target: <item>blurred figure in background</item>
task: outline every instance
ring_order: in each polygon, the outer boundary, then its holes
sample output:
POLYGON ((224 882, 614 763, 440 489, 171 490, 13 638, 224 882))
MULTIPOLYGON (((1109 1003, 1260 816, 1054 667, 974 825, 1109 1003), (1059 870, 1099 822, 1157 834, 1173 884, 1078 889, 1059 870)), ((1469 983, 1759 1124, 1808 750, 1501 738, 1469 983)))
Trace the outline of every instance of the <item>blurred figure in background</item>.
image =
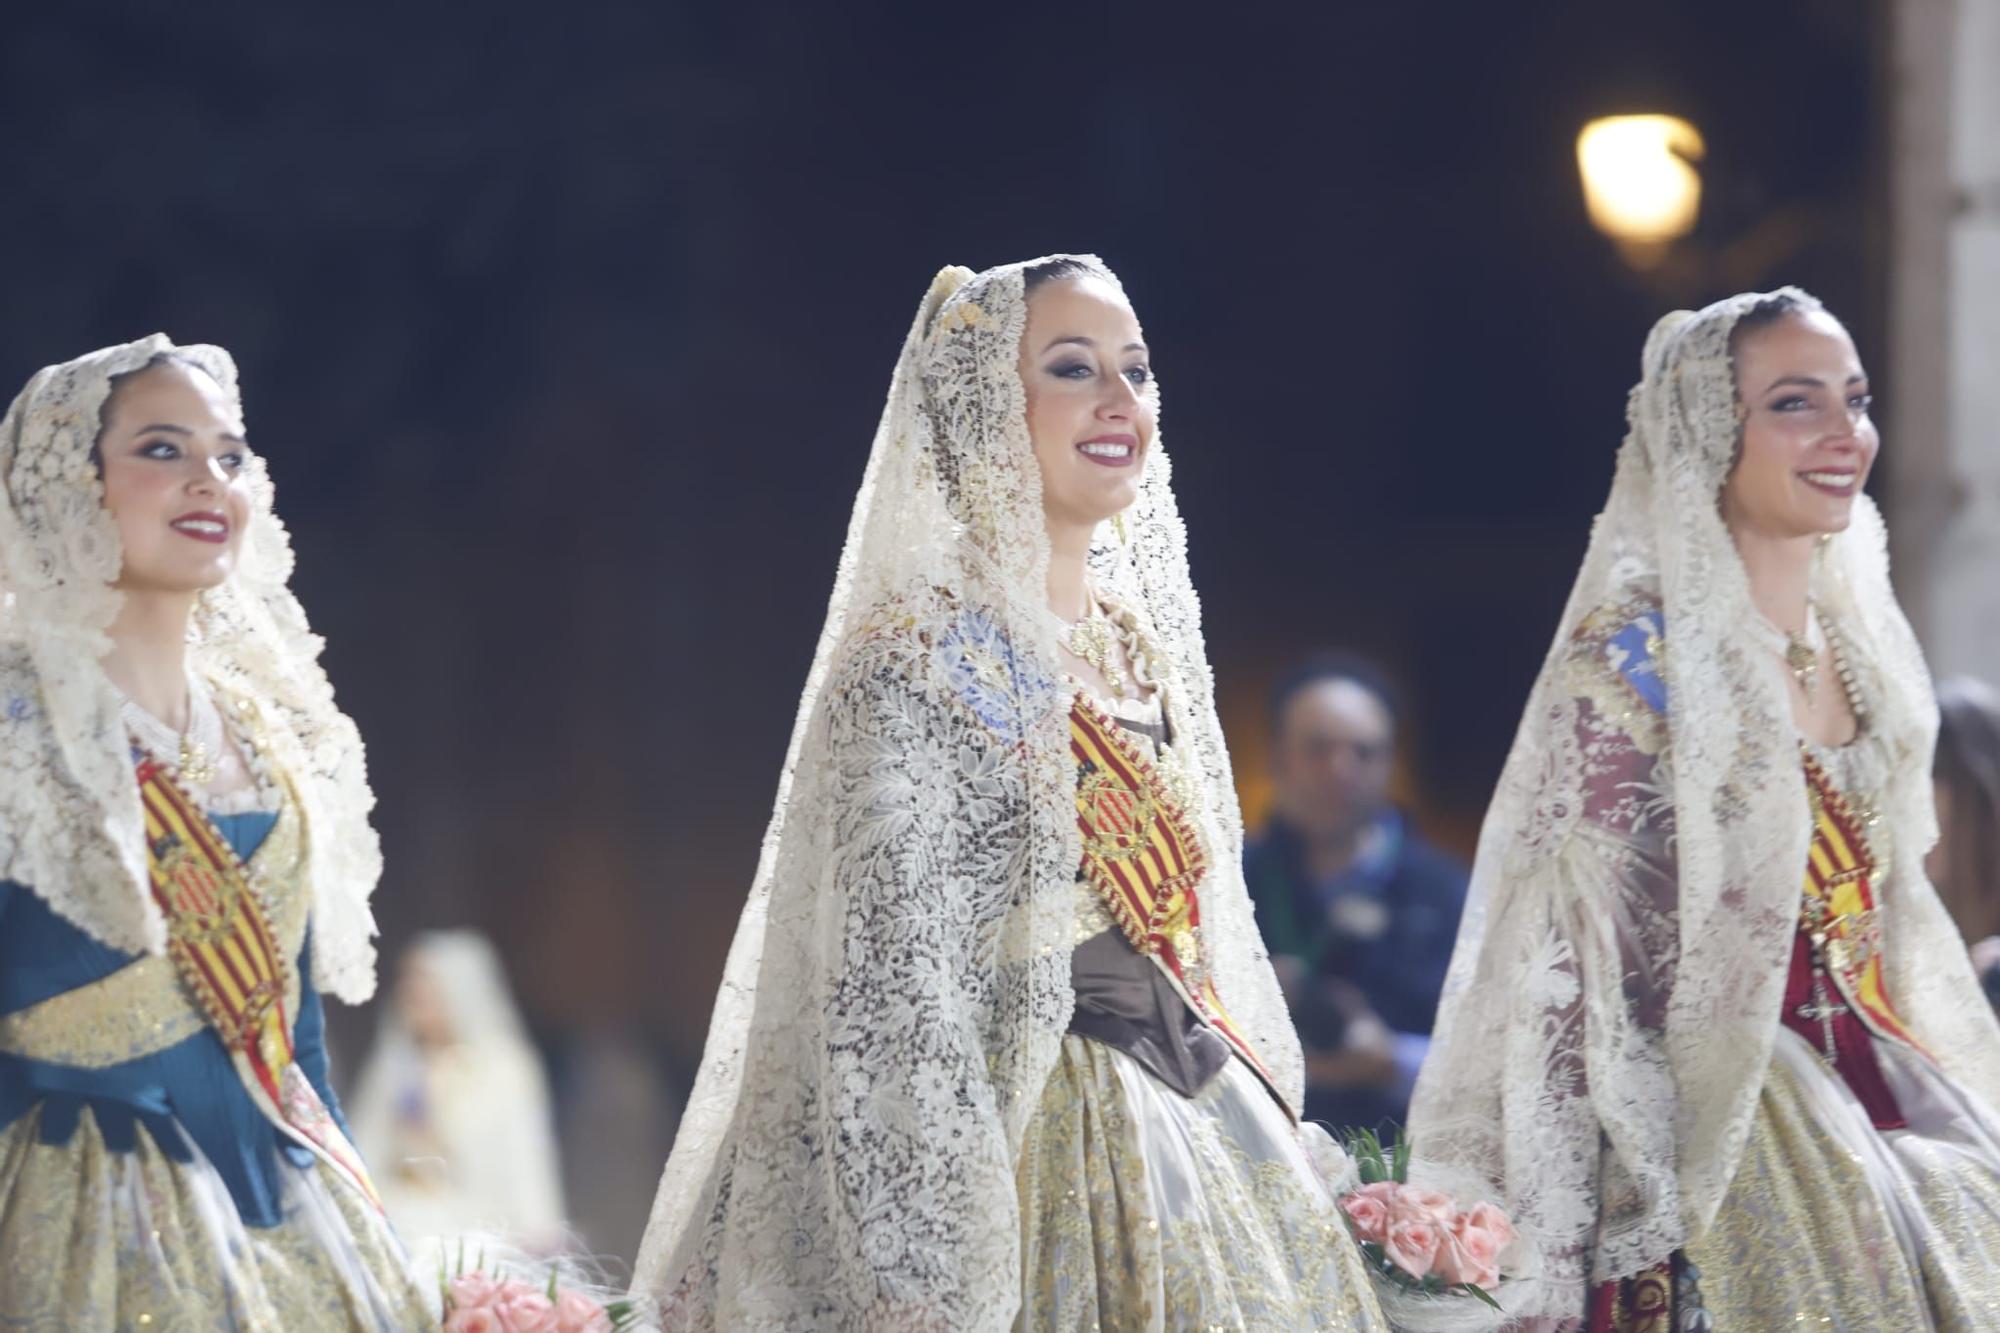
POLYGON ((1959 676, 1938 683, 1940 723, 1932 773, 1940 837, 1927 856, 1925 869, 1972 952, 1975 967, 1988 998, 2000 1008, 2000 697, 1983 681, 1959 676))
POLYGON ((673 1143, 685 1096, 659 1056, 633 1031, 601 1028, 581 1033, 563 1046, 555 1070, 562 1175, 570 1202, 566 1221, 584 1249, 595 1256, 617 1256, 627 1273, 650 1215, 657 1178, 649 1171, 634 1171, 632 1163, 664 1161, 673 1143))
POLYGON ((1245 876, 1266 942, 1288 995, 1306 1053, 1306 1117, 1345 1127, 1401 1122, 1428 1042, 1466 891, 1467 868, 1419 838, 1389 797, 1399 716, 1396 694, 1383 672, 1361 658, 1335 654, 1306 661, 1279 680, 1270 705, 1275 798, 1273 814, 1264 834, 1245 848, 1245 876))
POLYGON ((403 953, 392 1003, 386 1008, 377 1041, 358 1078, 351 1111, 356 1140, 375 1159, 380 1192, 392 1221, 413 1246, 470 1232, 487 1232, 537 1253, 555 1249, 563 1239, 563 1208, 546 1077, 515 1010, 499 956, 485 936, 466 929, 423 934, 403 953))

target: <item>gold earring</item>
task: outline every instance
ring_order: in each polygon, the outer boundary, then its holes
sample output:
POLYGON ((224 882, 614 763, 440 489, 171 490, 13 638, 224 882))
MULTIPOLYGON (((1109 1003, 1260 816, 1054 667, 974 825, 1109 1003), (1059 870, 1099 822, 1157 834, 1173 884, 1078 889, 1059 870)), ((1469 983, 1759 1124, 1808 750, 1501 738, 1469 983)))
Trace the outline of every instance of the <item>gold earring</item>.
POLYGON ((1120 546, 1129 545, 1129 539, 1122 511, 1113 516, 1112 522, 1117 540, 1120 546))

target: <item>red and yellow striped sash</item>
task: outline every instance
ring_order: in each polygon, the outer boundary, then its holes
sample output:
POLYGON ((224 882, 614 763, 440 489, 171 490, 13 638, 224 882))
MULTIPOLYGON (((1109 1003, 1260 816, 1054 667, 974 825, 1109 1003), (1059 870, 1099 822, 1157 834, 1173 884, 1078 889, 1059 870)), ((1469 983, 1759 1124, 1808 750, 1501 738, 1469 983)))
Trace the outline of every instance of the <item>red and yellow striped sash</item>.
POLYGON ((1075 805, 1083 844, 1083 872, 1133 947, 1165 969, 1199 1016, 1230 1043, 1269 1085, 1272 1077, 1225 1010, 1201 951, 1201 910, 1197 888, 1207 869, 1206 855, 1190 816, 1117 722, 1079 693, 1070 714, 1072 753, 1080 768, 1075 805))
POLYGON ((1806 928, 1822 946, 1828 969, 1850 1005, 1877 1034, 1920 1048, 1895 1011, 1884 982, 1881 949, 1883 931, 1873 882, 1878 869, 1861 823, 1817 759, 1808 751, 1804 756, 1813 829, 1803 887, 1803 918, 1806 928))
POLYGON ((372 1202, 381 1205, 364 1166, 294 1059, 291 1016, 287 1012, 288 962, 275 938, 267 905, 260 900, 252 873, 202 810, 157 760, 143 754, 136 767, 146 829, 151 886, 168 924, 169 952, 183 981, 238 1066, 253 1099, 267 1116, 349 1179, 372 1202))

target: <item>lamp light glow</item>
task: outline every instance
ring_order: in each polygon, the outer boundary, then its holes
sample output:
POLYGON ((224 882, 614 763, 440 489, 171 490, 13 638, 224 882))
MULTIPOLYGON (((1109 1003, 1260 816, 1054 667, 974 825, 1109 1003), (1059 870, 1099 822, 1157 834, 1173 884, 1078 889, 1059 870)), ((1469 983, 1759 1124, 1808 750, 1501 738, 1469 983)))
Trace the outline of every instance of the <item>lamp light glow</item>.
POLYGON ((1627 258, 1646 267, 1657 260, 1668 244, 1691 231, 1698 216, 1702 181, 1692 162, 1700 160, 1706 148, 1698 131, 1688 122, 1668 115, 1647 114, 1609 117, 1589 122, 1578 135, 1577 153, 1589 215, 1594 225, 1617 242, 1627 258))

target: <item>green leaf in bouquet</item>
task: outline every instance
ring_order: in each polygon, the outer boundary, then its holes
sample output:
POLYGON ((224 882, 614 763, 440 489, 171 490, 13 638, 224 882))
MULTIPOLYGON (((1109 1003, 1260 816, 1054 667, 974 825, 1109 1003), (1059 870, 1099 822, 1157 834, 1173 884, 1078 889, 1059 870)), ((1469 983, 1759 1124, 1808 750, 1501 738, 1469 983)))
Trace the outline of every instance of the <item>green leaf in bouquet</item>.
POLYGON ((1459 1289, 1466 1294, 1475 1297, 1497 1311, 1505 1310, 1494 1296, 1481 1287, 1470 1283, 1462 1284, 1459 1289))
POLYGON ((1410 1157, 1410 1146, 1408 1140, 1404 1138, 1399 1130, 1394 1144, 1390 1178, 1397 1182, 1406 1182, 1410 1157))
POLYGON ((1378 1136, 1371 1130, 1363 1128, 1353 1131, 1348 1140, 1348 1152, 1355 1162, 1361 1183, 1365 1185, 1391 1180, 1390 1165, 1378 1136))

